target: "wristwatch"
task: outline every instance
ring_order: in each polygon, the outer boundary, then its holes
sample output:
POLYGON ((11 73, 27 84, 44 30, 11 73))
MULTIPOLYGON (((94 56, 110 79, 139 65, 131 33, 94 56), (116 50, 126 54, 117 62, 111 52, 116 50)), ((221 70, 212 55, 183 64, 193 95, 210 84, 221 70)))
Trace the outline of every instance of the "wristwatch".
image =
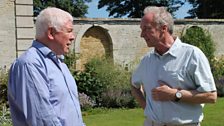
POLYGON ((182 94, 179 89, 175 94, 175 102, 177 102, 182 98, 182 94))

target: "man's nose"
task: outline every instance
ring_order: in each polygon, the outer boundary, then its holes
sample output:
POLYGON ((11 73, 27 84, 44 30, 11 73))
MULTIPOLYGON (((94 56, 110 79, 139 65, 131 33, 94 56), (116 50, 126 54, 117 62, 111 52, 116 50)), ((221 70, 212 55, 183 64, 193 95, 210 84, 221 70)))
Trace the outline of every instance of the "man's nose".
POLYGON ((70 39, 72 42, 75 38, 76 37, 74 33, 71 33, 70 38, 70 39))

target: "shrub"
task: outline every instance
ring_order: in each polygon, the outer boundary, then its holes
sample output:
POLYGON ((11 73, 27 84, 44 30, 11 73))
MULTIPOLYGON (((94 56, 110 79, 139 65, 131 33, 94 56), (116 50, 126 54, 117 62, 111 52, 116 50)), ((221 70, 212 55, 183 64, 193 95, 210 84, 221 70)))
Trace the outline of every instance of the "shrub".
POLYGON ((223 97, 224 95, 224 57, 219 57, 221 58, 214 58, 212 62, 213 62, 213 66, 212 69, 215 80, 216 85, 217 89, 218 96, 223 97))
POLYGON ((110 88, 112 89, 108 89, 104 92, 103 93, 102 97, 103 99, 102 106, 109 108, 118 108, 122 107, 133 108, 137 106, 137 102, 134 99, 131 94, 131 91, 128 89, 122 89, 110 88))
POLYGON ((95 102, 97 106, 101 106, 100 105, 102 101, 102 93, 105 87, 97 77, 95 72, 95 68, 88 64, 86 64, 86 69, 83 71, 74 71, 73 74, 75 79, 77 83, 78 89, 78 91, 84 93, 90 97, 95 102))
POLYGON ((0 118, 0 125, 2 126, 6 125, 4 126, 12 126, 12 120, 10 116, 10 113, 9 108, 5 107, 7 106, 3 104, 1 105, 0 118))
POLYGON ((102 94, 102 101, 101 105, 104 107, 134 107, 137 105, 133 102, 134 100, 135 99, 131 96, 130 85, 130 79, 131 73, 118 65, 113 63, 114 62, 110 59, 105 59, 93 58, 88 64, 93 67, 95 68, 95 70, 96 76, 105 87, 102 94))
POLYGON ((12 125, 12 122, 10 116, 9 107, 8 109, 7 91, 8 75, 8 73, 6 69, 7 68, 0 68, 0 124, 1 126, 6 125, 12 125))
POLYGON ((65 56, 64 61, 66 65, 67 65, 71 72, 72 71, 73 72, 74 71, 75 71, 76 66, 75 68, 76 60, 77 58, 75 53, 70 53, 66 55, 65 56))
POLYGON ((131 73, 125 70, 121 66, 114 64, 112 60, 104 58, 105 59, 96 58, 94 58, 85 64, 85 70, 83 71, 77 71, 73 72, 74 77, 77 83, 78 89, 78 91, 84 93, 90 97, 96 104, 97 107, 135 107, 136 103, 131 95, 130 86, 130 75, 131 73))
POLYGON ((93 100, 88 96, 84 93, 79 93, 79 97, 80 105, 83 111, 84 110, 88 110, 93 107, 95 106, 95 104, 93 100))
POLYGON ((2 104, 6 104, 8 100, 7 99, 7 89, 8 77, 8 73, 6 69, 5 68, 1 69, 3 68, 0 68, 0 106, 2 104))

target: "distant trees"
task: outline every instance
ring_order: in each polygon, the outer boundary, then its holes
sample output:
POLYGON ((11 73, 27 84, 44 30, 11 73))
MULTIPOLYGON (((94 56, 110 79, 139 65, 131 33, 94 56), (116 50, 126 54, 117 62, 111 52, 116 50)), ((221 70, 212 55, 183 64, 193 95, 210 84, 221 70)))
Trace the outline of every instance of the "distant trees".
POLYGON ((85 17, 83 16, 87 13, 88 7, 86 4, 86 2, 90 2, 93 0, 35 0, 33 1, 34 3, 34 16, 37 16, 41 10, 49 6, 53 7, 57 7, 69 12, 72 16, 77 17, 85 17))
POLYGON ((109 13, 109 16, 119 17, 126 16, 134 18, 139 18, 143 16, 143 11, 145 7, 150 6, 163 6, 167 7, 169 12, 170 12, 174 15, 173 11, 174 12, 176 11, 184 4, 183 0, 99 0, 98 8, 100 9, 101 8, 106 6, 108 8, 106 9, 109 13))
POLYGON ((191 15, 190 16, 186 18, 206 18, 211 19, 211 18, 215 19, 224 18, 224 1, 222 0, 188 0, 189 3, 194 7, 187 12, 191 15))
MULTIPOLYGON (((139 18, 143 16, 143 11, 145 7, 150 6, 162 6, 167 7, 168 11, 175 17, 174 12, 176 12, 185 2, 189 2, 192 6, 192 8, 187 13, 191 15, 185 18, 211 18, 215 19, 224 18, 224 0, 99 0, 98 7, 98 9, 105 7, 109 14, 108 16, 118 18, 116 17, 121 17, 126 16, 132 18, 139 18)), ((37 16, 41 10, 49 6, 56 7, 60 8, 67 11, 73 15, 75 17, 85 17, 85 13, 86 15, 88 11, 88 5, 85 4, 92 1, 93 0, 33 0, 34 4, 34 16, 37 16)))

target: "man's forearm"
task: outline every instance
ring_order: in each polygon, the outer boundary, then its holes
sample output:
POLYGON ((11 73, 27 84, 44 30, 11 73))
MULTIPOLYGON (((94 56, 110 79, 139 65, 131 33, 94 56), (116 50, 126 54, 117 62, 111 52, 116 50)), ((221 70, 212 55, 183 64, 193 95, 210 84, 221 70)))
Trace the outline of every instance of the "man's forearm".
POLYGON ((139 89, 134 87, 135 86, 131 86, 132 94, 140 105, 143 109, 145 109, 146 103, 145 98, 143 94, 143 93, 139 87, 139 89))
POLYGON ((186 90, 181 90, 181 92, 183 95, 183 96, 180 101, 183 102, 191 103, 195 104, 206 103, 215 103, 217 99, 217 93, 216 91, 210 92, 204 92, 206 93, 199 92, 195 90, 190 91, 186 90))

